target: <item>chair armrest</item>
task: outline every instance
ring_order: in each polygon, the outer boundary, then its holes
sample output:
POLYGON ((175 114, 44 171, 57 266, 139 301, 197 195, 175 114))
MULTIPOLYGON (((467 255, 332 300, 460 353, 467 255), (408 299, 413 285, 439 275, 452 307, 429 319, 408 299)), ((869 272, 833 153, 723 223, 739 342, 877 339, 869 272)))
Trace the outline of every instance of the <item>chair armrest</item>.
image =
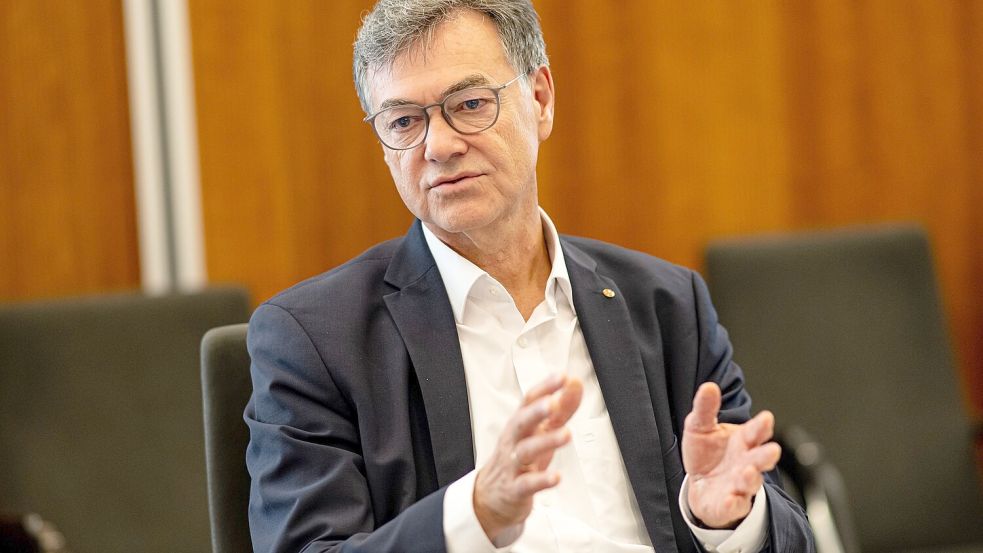
POLYGON ((846 488, 840 472, 827 458, 823 446, 803 428, 795 425, 789 425, 776 432, 776 441, 782 446, 783 454, 779 466, 797 489, 808 516, 815 535, 818 553, 859 553, 859 547, 854 530, 846 488))

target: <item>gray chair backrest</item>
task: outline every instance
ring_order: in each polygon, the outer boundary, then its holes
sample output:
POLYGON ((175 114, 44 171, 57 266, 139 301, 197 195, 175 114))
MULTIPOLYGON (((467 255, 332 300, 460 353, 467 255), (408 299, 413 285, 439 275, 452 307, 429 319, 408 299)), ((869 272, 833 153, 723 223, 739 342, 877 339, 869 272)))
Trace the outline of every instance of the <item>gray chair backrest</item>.
POLYGON ((243 419, 243 412, 252 390, 250 371, 250 360, 246 347, 247 323, 211 329, 203 338, 201 348, 201 373, 204 407, 205 439, 207 463, 208 494, 212 531, 213 553, 238 553, 252 550, 247 514, 248 508, 250 480, 245 464, 245 450, 249 440, 248 430, 243 419))
POLYGON ((207 551, 209 542, 198 354, 201 338, 210 327, 248 320, 249 300, 241 289, 213 289, 201 293, 150 297, 134 293, 0 306, 0 511, 36 512, 59 527, 73 553, 207 551))
POLYGON ((866 553, 963 543, 983 543, 983 512, 979 482, 971 451, 971 432, 959 391, 927 241, 920 228, 903 226, 717 242, 708 249, 707 277, 722 324, 729 330, 737 362, 743 366, 756 409, 773 409, 779 422, 801 425, 824 445, 828 458, 840 469, 846 483, 860 544, 866 553))

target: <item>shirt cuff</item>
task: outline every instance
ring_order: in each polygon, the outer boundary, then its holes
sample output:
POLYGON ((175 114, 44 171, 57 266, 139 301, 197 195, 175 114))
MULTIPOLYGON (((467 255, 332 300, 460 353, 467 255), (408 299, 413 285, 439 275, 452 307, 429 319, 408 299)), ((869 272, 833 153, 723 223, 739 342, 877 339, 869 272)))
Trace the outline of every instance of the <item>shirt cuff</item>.
POLYGON ((472 471, 449 485, 444 495, 443 508, 443 523, 445 542, 448 553, 501 553, 508 552, 521 533, 522 526, 518 526, 514 531, 509 531, 498 539, 505 544, 499 548, 489 540, 475 514, 473 500, 476 470, 472 471))
POLYGON ((713 553, 752 553, 760 551, 767 539, 768 509, 766 493, 763 484, 758 490, 754 498, 751 510, 745 519, 734 530, 717 530, 702 528, 697 525, 688 504, 687 495, 689 480, 688 474, 684 480, 678 500, 681 512, 692 533, 702 545, 705 551, 713 553))

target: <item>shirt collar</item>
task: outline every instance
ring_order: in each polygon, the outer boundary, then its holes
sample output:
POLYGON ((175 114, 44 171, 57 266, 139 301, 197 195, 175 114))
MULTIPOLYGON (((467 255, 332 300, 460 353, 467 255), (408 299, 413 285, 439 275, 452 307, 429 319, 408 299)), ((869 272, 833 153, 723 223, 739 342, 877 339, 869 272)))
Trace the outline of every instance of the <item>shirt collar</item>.
MULTIPOLYGON (((429 230, 426 225, 422 225, 425 238, 442 278, 457 323, 462 322, 469 295, 476 282, 483 277, 494 280, 490 275, 446 245, 429 230)), ((544 210, 540 208, 543 231, 551 264, 551 271, 546 283, 545 300, 551 312, 556 313, 558 296, 564 299, 573 310, 572 291, 564 256, 555 226, 544 210)))

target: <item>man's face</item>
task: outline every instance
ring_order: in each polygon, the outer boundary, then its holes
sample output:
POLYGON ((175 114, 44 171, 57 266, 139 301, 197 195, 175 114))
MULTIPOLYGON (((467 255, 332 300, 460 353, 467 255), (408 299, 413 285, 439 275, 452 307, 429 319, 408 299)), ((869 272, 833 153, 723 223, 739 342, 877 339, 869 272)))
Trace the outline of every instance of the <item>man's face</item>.
MULTIPOLYGON (((439 108, 431 108, 429 133, 423 144, 411 150, 395 151, 384 147, 385 159, 401 197, 410 211, 425 223, 439 236, 446 238, 448 233, 494 231, 523 218, 538 205, 535 172, 539 143, 548 137, 552 127, 553 100, 551 75, 545 67, 531 74, 532 85, 521 79, 500 92, 501 109, 497 122, 489 129, 475 135, 462 135, 449 126, 440 114, 439 108)), ((487 17, 476 12, 465 11, 436 28, 432 44, 423 52, 417 47, 397 58, 390 71, 376 71, 370 76, 371 104, 374 111, 386 101, 400 100, 425 105, 441 101, 449 91, 477 81, 493 87, 507 82, 516 76, 516 71, 508 62, 495 26, 487 17)))

